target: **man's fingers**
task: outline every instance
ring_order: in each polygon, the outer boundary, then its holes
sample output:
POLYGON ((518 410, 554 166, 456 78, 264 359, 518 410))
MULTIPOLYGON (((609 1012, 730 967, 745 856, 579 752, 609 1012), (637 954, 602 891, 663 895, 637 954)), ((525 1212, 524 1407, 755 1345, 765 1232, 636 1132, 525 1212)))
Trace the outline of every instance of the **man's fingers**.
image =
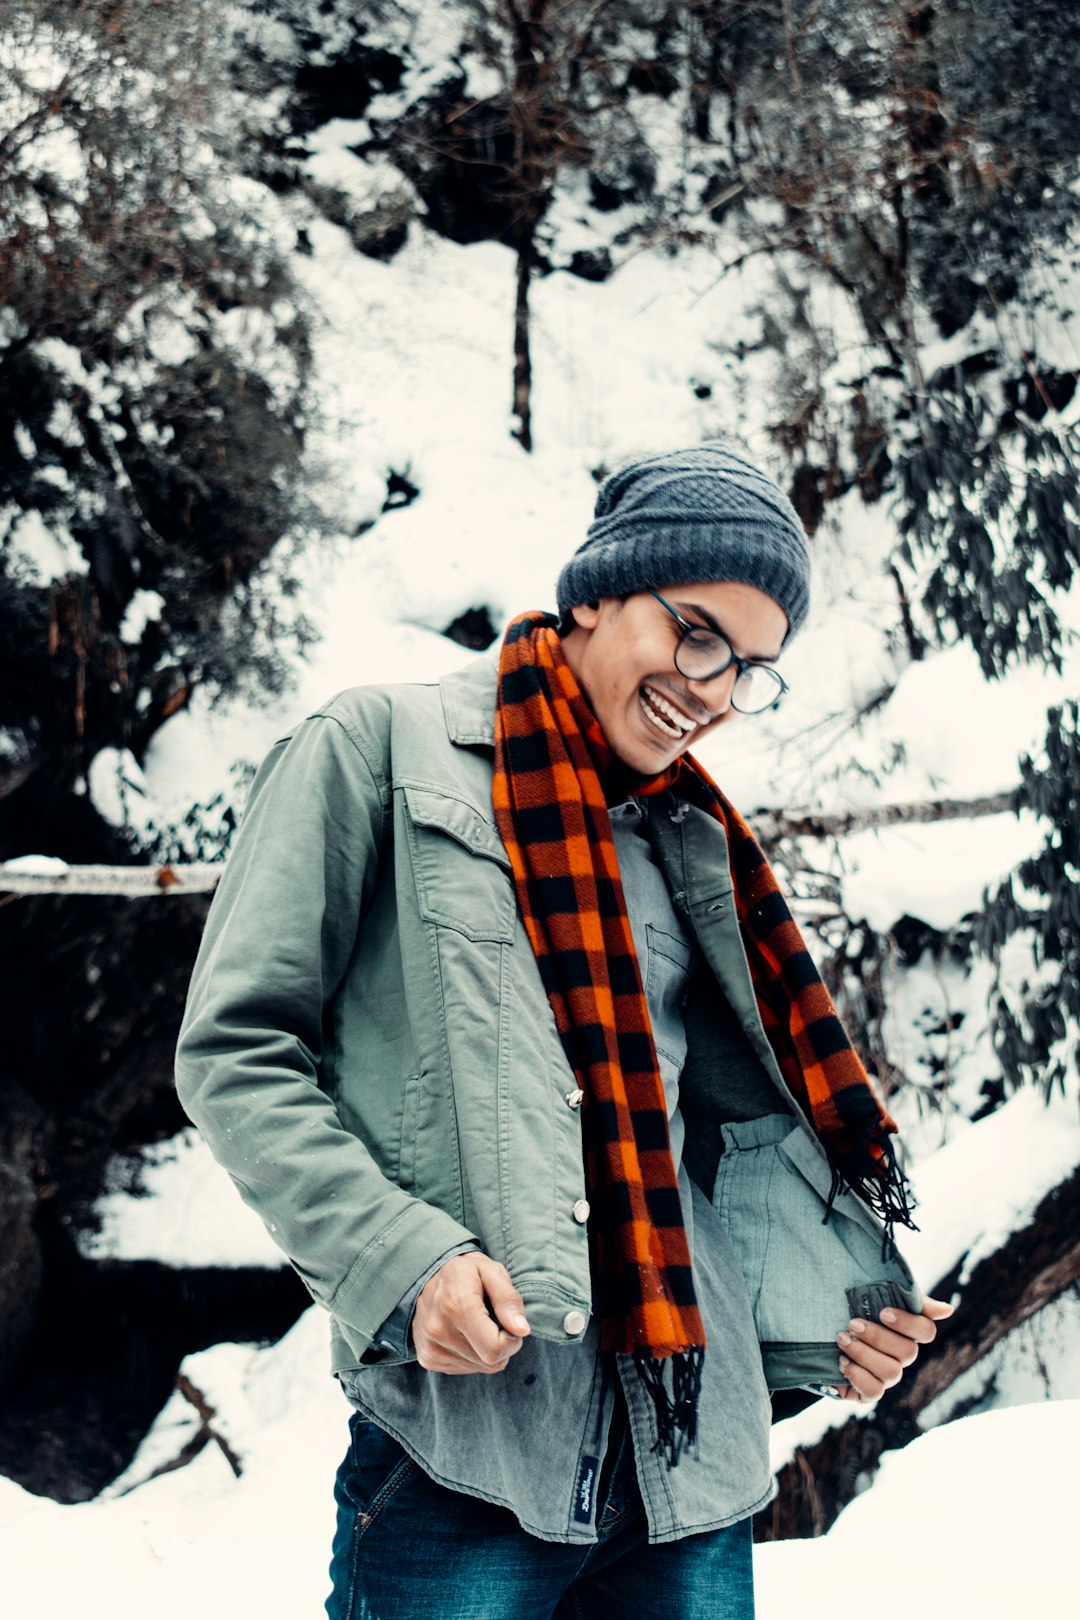
POLYGON ((840 1370, 848 1385, 840 1390, 843 1399, 874 1401, 886 1390, 899 1383, 905 1369, 915 1362, 921 1345, 928 1344, 936 1337, 936 1321, 952 1315, 953 1307, 945 1301, 925 1298, 923 1312, 918 1314, 890 1307, 882 1311, 880 1324, 855 1317, 837 1337, 840 1370))
POLYGON ((919 1345, 912 1337, 860 1318, 854 1318, 849 1324, 848 1329, 838 1334, 837 1341, 841 1348, 860 1359, 857 1346, 866 1346, 893 1359, 903 1367, 911 1365, 916 1360, 919 1345))
POLYGON ((464 1257, 473 1262, 471 1273, 466 1277, 458 1311, 451 1319, 451 1327, 456 1329, 475 1357, 482 1371, 505 1365, 508 1356, 519 1349, 522 1335, 528 1328, 521 1299, 504 1267, 487 1256, 477 1253, 464 1257), (516 1334, 505 1331, 500 1325, 496 1310, 496 1299, 509 1319, 524 1325, 516 1334))
POLYGON ((890 1307, 880 1312, 880 1321, 890 1329, 911 1339, 920 1344, 931 1343, 936 1336, 936 1321, 952 1316, 955 1307, 945 1301, 940 1301, 926 1296, 923 1301, 923 1313, 917 1314, 890 1307))
POLYGON ((428 1346, 421 1357, 418 1351, 418 1359, 425 1370, 450 1375, 496 1374, 505 1370, 510 1358, 509 1354, 491 1362, 478 1362, 472 1352, 461 1354, 435 1346, 428 1346))
POLYGON ((505 1267, 486 1256, 477 1255, 478 1267, 485 1294, 497 1321, 508 1332, 520 1338, 529 1334, 530 1330, 522 1299, 505 1267))
POLYGON ((456 1347, 460 1353, 471 1353, 480 1370, 487 1370, 507 1361, 510 1355, 520 1350, 522 1340, 499 1328, 488 1313, 486 1304, 481 1302, 470 1309, 463 1317, 460 1323, 460 1337, 456 1347))
POLYGON ((412 1332, 419 1362, 426 1370, 453 1373, 504 1371, 510 1356, 520 1349, 523 1336, 529 1332, 522 1301, 505 1268, 484 1254, 474 1251, 450 1258, 426 1284, 416 1304, 412 1332), (502 1320, 515 1331, 499 1325, 502 1320))
POLYGON ((837 1339, 845 1361, 842 1365, 846 1376, 850 1379, 853 1368, 861 1368, 873 1376, 882 1388, 891 1388, 900 1381, 905 1366, 914 1360, 914 1347, 909 1347, 908 1359, 902 1360, 874 1349, 871 1345, 848 1334, 840 1334, 837 1339))
POLYGON ((886 1387, 885 1382, 870 1371, 842 1355, 839 1363, 841 1374, 855 1393, 843 1398, 854 1399, 860 1398, 866 1401, 875 1401, 883 1394, 886 1387))
POLYGON ((499 1330, 483 1308, 474 1308, 460 1326, 447 1315, 436 1314, 428 1325, 419 1327, 414 1323, 413 1339, 419 1362, 426 1370, 448 1372, 488 1372, 504 1370, 511 1356, 520 1349, 521 1341, 499 1330))

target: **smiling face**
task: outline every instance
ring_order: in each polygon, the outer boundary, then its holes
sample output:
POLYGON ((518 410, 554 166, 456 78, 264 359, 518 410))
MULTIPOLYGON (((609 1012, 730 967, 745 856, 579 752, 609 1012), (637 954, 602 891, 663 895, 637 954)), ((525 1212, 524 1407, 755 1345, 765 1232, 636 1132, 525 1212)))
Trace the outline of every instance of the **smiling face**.
MULTIPOLYGON (((659 773, 732 715, 731 694, 738 673, 736 665, 707 681, 689 681, 675 669, 674 656, 681 632, 675 619, 650 593, 641 591, 624 599, 610 598, 572 608, 574 626, 563 638, 563 651, 617 759, 644 776, 659 773)), ((740 582, 712 582, 658 587, 662 596, 687 621, 724 634, 738 657, 771 663, 778 657, 789 624, 783 609, 760 589, 740 582)))

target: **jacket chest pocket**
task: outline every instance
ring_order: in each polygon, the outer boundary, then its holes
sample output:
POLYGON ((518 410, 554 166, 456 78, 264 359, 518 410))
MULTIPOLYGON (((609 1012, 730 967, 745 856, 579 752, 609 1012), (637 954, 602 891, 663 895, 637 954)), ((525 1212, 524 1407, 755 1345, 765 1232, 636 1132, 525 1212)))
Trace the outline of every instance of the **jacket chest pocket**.
POLYGON ((408 786, 402 789, 406 810, 405 820, 421 917, 432 923, 455 930, 471 940, 510 943, 513 938, 516 904, 508 857, 495 824, 465 800, 431 790, 408 786))

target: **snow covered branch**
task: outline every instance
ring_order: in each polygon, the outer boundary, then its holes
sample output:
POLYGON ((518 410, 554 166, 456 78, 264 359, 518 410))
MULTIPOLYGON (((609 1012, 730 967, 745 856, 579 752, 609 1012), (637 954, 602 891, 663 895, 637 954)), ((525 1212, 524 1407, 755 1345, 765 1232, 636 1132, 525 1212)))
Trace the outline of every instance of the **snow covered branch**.
MULTIPOLYGON (((28 856, 0 863, 0 894, 11 897, 44 894, 62 894, 137 898, 158 894, 190 894, 214 889, 224 868, 222 862, 140 866, 71 865, 50 857, 28 856)), ((943 799, 865 807, 831 814, 812 811, 762 811, 753 818, 754 831, 763 844, 770 845, 785 837, 839 837, 872 828, 904 823, 923 823, 988 816, 1016 809, 1019 800, 1015 789, 969 800, 943 799)))
POLYGON ((31 856, 0 864, 0 894, 9 897, 48 894, 137 898, 160 894, 188 894, 213 890, 225 866, 223 862, 157 866, 72 865, 47 857, 31 856))
POLYGON ((1014 789, 971 799, 933 799, 864 807, 836 813, 825 813, 814 811, 763 811, 753 816, 752 827, 761 844, 772 844, 785 837, 839 837, 866 830, 903 823, 928 823, 959 819, 972 819, 1018 810, 1018 791, 1014 789))

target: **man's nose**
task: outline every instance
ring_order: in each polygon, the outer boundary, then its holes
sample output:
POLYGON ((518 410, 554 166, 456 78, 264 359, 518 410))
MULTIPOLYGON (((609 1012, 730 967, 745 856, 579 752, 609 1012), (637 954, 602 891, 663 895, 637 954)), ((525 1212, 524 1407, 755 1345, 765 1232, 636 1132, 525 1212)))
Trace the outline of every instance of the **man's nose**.
POLYGON ((726 713, 731 707, 731 702, 734 686, 739 674, 737 666, 733 664, 726 669, 707 679, 686 681, 697 700, 714 718, 726 713))

